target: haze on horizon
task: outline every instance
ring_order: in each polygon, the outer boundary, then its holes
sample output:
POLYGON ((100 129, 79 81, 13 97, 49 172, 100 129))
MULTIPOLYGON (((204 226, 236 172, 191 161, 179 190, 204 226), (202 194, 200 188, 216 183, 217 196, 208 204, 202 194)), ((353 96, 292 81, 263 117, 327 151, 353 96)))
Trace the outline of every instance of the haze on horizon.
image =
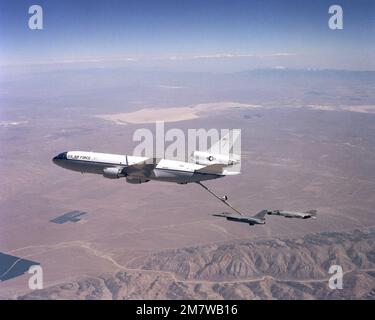
POLYGON ((375 70, 375 42, 373 36, 375 29, 375 2, 366 0, 354 1, 339 1, 344 13, 344 30, 331 30, 328 26, 329 15, 328 10, 333 1, 321 0, 312 2, 291 0, 287 1, 195 1, 178 2, 169 0, 153 1, 63 1, 38 1, 43 9, 44 30, 29 30, 28 25, 28 8, 35 2, 27 0, 16 1, 0 1, 0 66, 30 65, 107 66, 124 66, 155 70, 232 72, 258 68, 270 68, 375 70))

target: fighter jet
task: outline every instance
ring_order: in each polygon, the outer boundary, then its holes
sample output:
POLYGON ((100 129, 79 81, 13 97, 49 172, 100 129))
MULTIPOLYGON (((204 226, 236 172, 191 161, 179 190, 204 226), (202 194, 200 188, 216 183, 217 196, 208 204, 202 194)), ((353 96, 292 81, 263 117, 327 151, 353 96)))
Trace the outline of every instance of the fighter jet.
POLYGON ((253 217, 240 215, 238 214, 234 214, 225 212, 220 214, 213 214, 213 216, 226 218, 227 220, 237 222, 246 223, 252 226, 256 224, 265 224, 265 216, 268 212, 267 210, 263 210, 259 212, 254 216, 253 217))
POLYGON ((311 218, 316 219, 317 210, 312 210, 301 212, 291 211, 279 210, 276 210, 272 211, 268 211, 267 214, 270 215, 276 215, 283 216, 287 218, 295 218, 306 219, 311 218))

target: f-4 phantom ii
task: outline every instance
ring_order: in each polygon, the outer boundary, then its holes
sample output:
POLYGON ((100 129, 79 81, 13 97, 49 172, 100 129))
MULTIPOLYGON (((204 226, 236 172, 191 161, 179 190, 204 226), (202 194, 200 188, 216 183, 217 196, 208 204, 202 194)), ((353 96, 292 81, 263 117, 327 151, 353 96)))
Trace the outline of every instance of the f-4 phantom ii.
POLYGON ((252 217, 229 213, 225 212, 220 214, 213 214, 213 216, 226 218, 226 219, 230 221, 246 223, 250 225, 251 226, 257 224, 265 224, 265 215, 269 212, 266 210, 262 210, 252 217))
POLYGON ((316 219, 317 211, 318 210, 311 210, 302 212, 292 211, 279 210, 275 210, 273 211, 268 211, 267 214, 272 215, 276 215, 283 216, 287 218, 294 218, 307 219, 311 218, 316 219))

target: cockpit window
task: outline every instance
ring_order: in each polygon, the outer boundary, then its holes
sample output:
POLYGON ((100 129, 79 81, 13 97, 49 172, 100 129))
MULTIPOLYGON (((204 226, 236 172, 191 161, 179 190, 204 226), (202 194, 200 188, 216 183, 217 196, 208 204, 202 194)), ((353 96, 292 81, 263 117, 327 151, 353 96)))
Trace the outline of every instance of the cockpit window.
POLYGON ((61 153, 56 156, 56 159, 67 159, 67 152, 62 152, 64 153, 61 153))

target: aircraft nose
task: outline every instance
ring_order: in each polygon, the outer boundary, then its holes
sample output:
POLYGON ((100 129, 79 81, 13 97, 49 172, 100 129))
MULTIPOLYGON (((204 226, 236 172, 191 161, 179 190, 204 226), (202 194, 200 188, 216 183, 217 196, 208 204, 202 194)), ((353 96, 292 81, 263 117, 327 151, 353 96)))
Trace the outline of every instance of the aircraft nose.
POLYGON ((54 157, 52 160, 54 163, 58 163, 59 161, 67 159, 67 152, 62 152, 64 153, 61 153, 54 157))

